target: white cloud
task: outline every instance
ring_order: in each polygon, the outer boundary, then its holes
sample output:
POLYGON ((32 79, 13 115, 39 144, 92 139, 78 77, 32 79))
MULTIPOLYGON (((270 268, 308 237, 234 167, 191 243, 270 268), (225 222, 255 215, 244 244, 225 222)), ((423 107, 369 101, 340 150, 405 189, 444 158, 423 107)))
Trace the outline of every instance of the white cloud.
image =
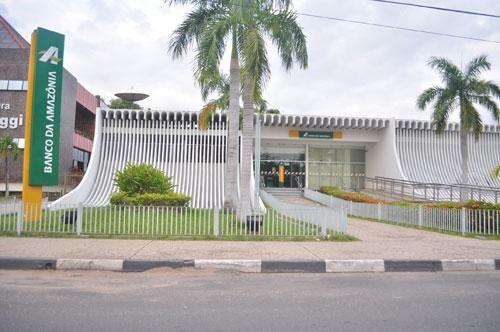
MULTIPOLYGON (((272 77, 265 92, 265 97, 273 107, 288 113, 357 116, 372 116, 429 119, 429 112, 418 112, 415 107, 415 99, 423 89, 439 82, 437 76, 424 64, 431 55, 447 56, 457 63, 465 62, 472 57, 484 53, 489 55, 493 67, 486 77, 500 83, 500 45, 378 28, 299 16, 299 20, 308 38, 310 65, 306 72, 295 69, 289 73, 284 72, 274 49, 269 50, 272 66, 272 77)), ((162 0, 105 0, 69 1, 5 0, 0 6, 0 12, 28 40, 32 29, 41 26, 66 34, 65 66, 92 92, 111 98, 115 92, 126 90, 133 85, 136 90, 148 93, 152 96, 143 102, 143 106, 160 109, 199 109, 202 102, 192 76, 192 52, 185 60, 172 60, 167 53, 168 39, 174 29, 182 20, 187 9, 179 7, 168 7, 162 0)), ((294 2, 298 11, 444 32, 496 40, 500 40, 498 20, 453 13, 447 13, 371 2, 364 0, 303 0, 294 2)), ((496 0, 473 1, 461 0, 442 0, 440 6, 496 13, 500 13, 500 2, 496 0)), ((419 3, 432 3, 428 0, 419 3)), ((487 115, 485 120, 492 121, 487 115)))

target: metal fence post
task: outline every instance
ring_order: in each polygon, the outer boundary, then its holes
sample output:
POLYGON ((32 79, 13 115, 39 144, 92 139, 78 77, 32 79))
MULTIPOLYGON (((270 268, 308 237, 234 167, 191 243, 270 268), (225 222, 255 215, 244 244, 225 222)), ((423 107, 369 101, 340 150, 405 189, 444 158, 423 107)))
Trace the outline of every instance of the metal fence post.
POLYGON ((216 207, 214 209, 214 214, 213 219, 214 217, 213 226, 214 235, 217 237, 219 236, 219 209, 220 208, 216 207))
POLYGON ((423 221, 423 209, 422 205, 419 205, 418 208, 418 226, 421 227, 422 227, 423 221))
POLYGON ((377 215, 378 217, 379 222, 382 218, 382 210, 381 212, 382 207, 381 203, 377 203, 378 207, 377 215))
POLYGON ((325 218, 321 218, 322 222, 321 223, 322 227, 321 228, 321 235, 324 237, 328 236, 327 235, 327 229, 326 220, 325 218))
POLYGON ((461 228, 462 236, 464 236, 466 231, 466 209, 467 208, 463 207, 461 213, 461 228))
POLYGON ((24 217, 23 212, 23 206, 22 202, 19 202, 18 206, 17 204, 17 210, 16 229, 17 235, 20 236, 22 231, 23 221, 24 217))
POLYGON ((81 235, 83 220, 83 203, 81 202, 79 203, 78 204, 77 211, 76 230, 77 236, 79 236, 81 235))

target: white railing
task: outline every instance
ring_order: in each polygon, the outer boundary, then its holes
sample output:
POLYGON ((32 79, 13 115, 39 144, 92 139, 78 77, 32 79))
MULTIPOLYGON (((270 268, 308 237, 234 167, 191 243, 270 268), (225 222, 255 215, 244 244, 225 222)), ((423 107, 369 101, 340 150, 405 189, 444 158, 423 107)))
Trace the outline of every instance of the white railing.
POLYGON ((295 204, 291 204, 283 202, 263 190, 261 193, 261 197, 264 203, 280 213, 289 217, 309 223, 321 227, 324 236, 329 231, 336 233, 346 233, 347 227, 347 214, 346 209, 335 207, 328 208, 319 206, 311 206, 295 204))
POLYGON ((397 205, 362 203, 347 201, 341 199, 308 189, 304 189, 304 196, 309 199, 330 207, 335 208, 341 207, 346 208, 349 214, 353 216, 401 224, 455 232, 465 234, 500 235, 500 210, 463 209, 428 207, 421 205, 399 206, 397 205))
POLYGON ((58 235, 104 237, 146 238, 202 238, 206 239, 217 238, 242 239, 253 238, 316 238, 334 233, 344 233, 347 214, 341 219, 330 213, 331 220, 325 221, 324 225, 317 220, 313 222, 308 219, 284 213, 272 208, 268 208, 265 213, 253 216, 244 221, 238 218, 235 209, 198 209, 186 207, 152 207, 148 206, 138 207, 109 206, 101 207, 87 207, 82 204, 68 205, 60 204, 56 207, 38 207, 34 205, 24 205, 17 203, 0 205, 0 232, 4 235, 58 235))

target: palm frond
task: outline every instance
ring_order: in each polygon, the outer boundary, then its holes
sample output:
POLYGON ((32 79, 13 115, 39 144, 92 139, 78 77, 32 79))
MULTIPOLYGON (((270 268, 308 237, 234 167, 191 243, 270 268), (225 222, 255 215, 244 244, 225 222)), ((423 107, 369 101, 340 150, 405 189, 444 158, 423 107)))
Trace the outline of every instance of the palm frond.
POLYGON ((468 98, 462 96, 461 100, 460 115, 460 125, 464 130, 468 131, 472 130, 477 141, 483 129, 483 125, 480 114, 476 109, 473 104, 468 98))
POLYGON ((299 24, 298 25, 296 14, 290 11, 282 11, 275 13, 261 13, 260 19, 263 25, 263 29, 268 35, 271 40, 276 47, 281 58, 281 62, 286 70, 292 69, 294 62, 298 63, 301 69, 306 69, 308 65, 308 56, 306 38, 299 24))
POLYGON ((432 115, 433 121, 432 121, 436 128, 437 133, 442 133, 446 127, 447 121, 454 108, 455 104, 455 96, 448 90, 442 90, 436 97, 436 101, 434 105, 434 109, 432 115))
POLYGON ((491 66, 490 62, 488 60, 486 55, 481 55, 471 60, 468 64, 465 70, 465 78, 468 79, 475 79, 483 72, 487 70, 490 70, 491 66))
POLYGON ((210 19, 205 26, 203 32, 202 32, 198 41, 198 47, 195 59, 196 64, 195 69, 195 77, 199 78, 207 73, 213 73, 218 72, 220 66, 220 62, 224 54, 226 43, 226 37, 231 31, 231 18, 226 14, 220 14, 210 19))
POLYGON ((243 82, 252 82, 251 90, 253 97, 253 92, 257 89, 261 90, 267 81, 270 75, 270 67, 267 55, 267 51, 265 46, 265 42, 259 30, 255 27, 251 28, 244 29, 241 52, 243 75, 243 82))
POLYGON ((441 57, 431 57, 428 62, 428 65, 439 72, 442 78, 442 81, 447 84, 449 88, 450 88, 458 82, 462 81, 462 74, 459 68, 455 65, 449 60, 445 58, 441 57))
POLYGON ((174 59, 184 56, 189 47, 193 42, 197 41, 204 30, 208 20, 214 15, 218 13, 219 11, 215 9, 197 8, 195 10, 187 14, 185 19, 174 31, 170 37, 169 46, 169 52, 174 59))
POLYGON ((205 104, 200 111, 198 117, 198 127, 199 129, 204 131, 208 129, 209 125, 209 121, 212 116, 216 111, 218 107, 217 103, 215 101, 211 101, 211 102, 205 104))
POLYGON ((472 101, 472 102, 476 103, 482 106, 491 113, 495 120, 499 121, 500 119, 500 111, 497 104, 488 96, 482 95, 478 96, 474 95, 470 97, 472 101))
POLYGON ((427 106, 430 103, 435 99, 439 97, 444 91, 444 89, 440 87, 436 86, 429 88, 422 92, 417 99, 417 106, 420 110, 424 110, 427 106))

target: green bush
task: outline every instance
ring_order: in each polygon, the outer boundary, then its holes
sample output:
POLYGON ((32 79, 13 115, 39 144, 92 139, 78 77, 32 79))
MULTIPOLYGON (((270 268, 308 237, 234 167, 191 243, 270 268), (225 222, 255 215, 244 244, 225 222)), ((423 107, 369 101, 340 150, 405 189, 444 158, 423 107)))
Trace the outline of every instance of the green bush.
POLYGON ((174 193, 161 194, 153 193, 149 193, 137 195, 129 195, 122 192, 118 192, 111 197, 110 202, 112 205, 127 206, 171 206, 182 207, 187 206, 190 201, 190 197, 182 194, 174 193))
POLYGON ((111 196, 109 204, 123 206, 173 206, 182 207, 187 205, 190 201, 190 197, 182 194, 174 193, 171 178, 167 176, 161 171, 148 164, 140 164, 136 165, 129 164, 121 171, 117 171, 115 175, 115 182, 119 191, 111 196))
POLYGON ((153 193, 164 194, 173 192, 173 186, 171 182, 171 178, 167 176, 161 171, 148 164, 139 164, 137 165, 127 164, 125 168, 121 171, 117 171, 114 179, 119 191, 131 195, 137 195, 147 193, 153 193))

